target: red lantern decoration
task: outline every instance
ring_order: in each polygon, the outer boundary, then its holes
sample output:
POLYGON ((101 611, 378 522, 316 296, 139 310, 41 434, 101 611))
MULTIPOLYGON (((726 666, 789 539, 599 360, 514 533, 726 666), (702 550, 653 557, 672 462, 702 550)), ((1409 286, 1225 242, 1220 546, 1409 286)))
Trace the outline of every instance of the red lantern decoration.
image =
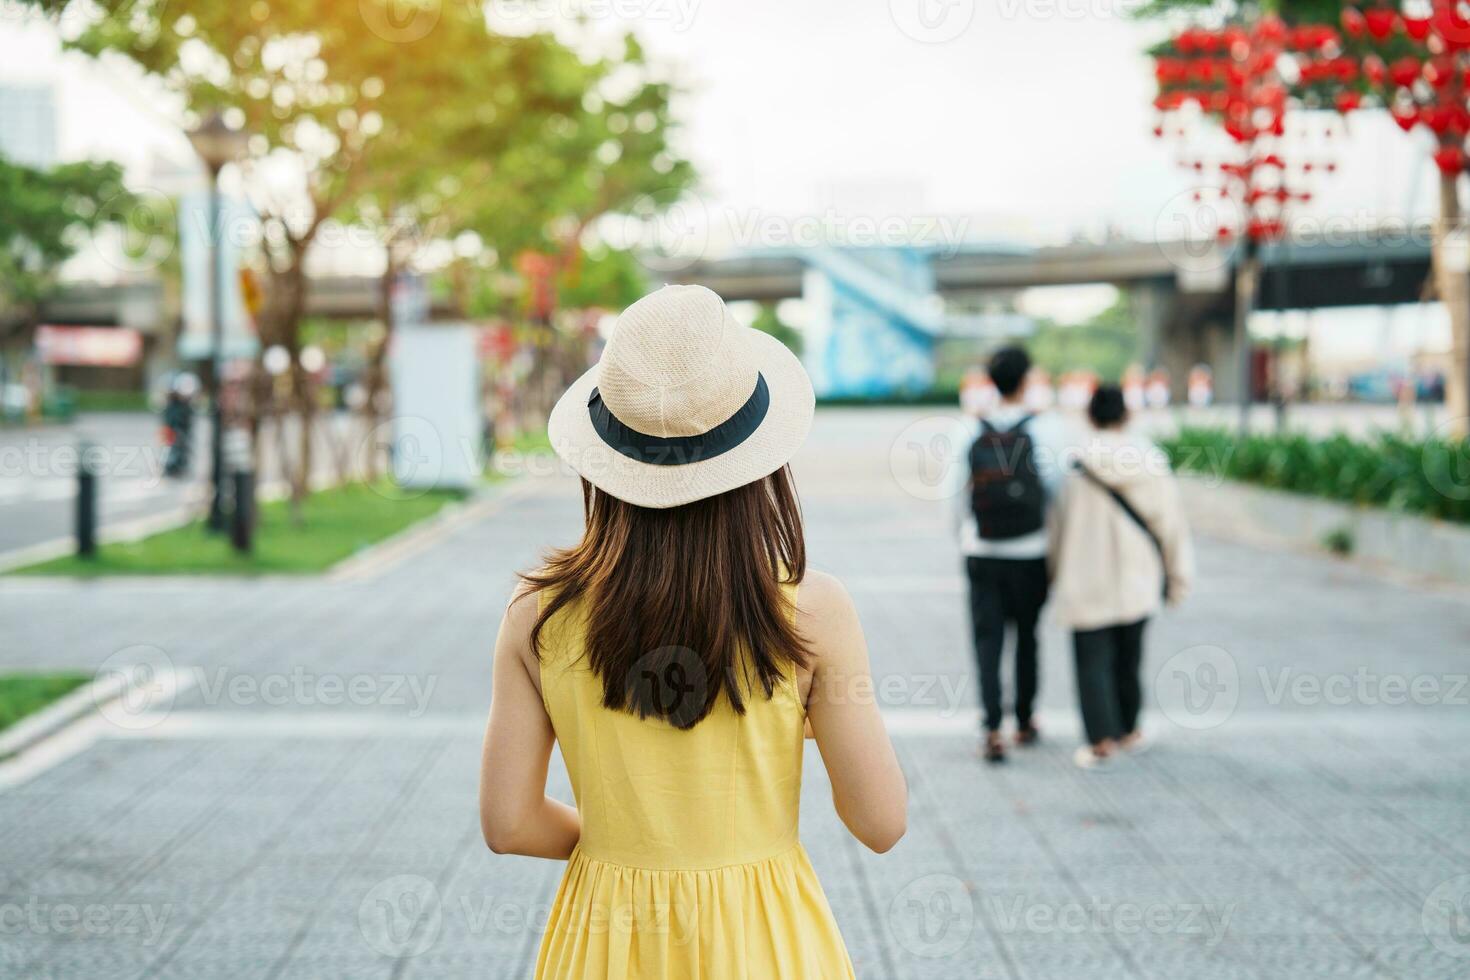
POLYGON ((1439 36, 1448 48, 1452 50, 1463 49, 1470 45, 1470 21, 1460 14, 1456 8, 1448 4, 1437 4, 1431 18, 1430 31, 1439 36))
POLYGON ((1269 14, 1260 18, 1257 22, 1254 33, 1257 40, 1267 44, 1277 44, 1285 41, 1287 34, 1287 29, 1280 17, 1273 14, 1269 14))
POLYGON ((1391 8, 1377 7, 1369 10, 1364 14, 1367 30, 1374 37, 1380 40, 1387 38, 1393 31, 1398 17, 1397 12, 1391 8))
POLYGON ((1420 75, 1421 71, 1421 66, 1418 60, 1411 56, 1405 56, 1394 61, 1388 68, 1389 76, 1396 85, 1407 88, 1413 85, 1420 75))
POLYGON ((1453 123, 1453 111, 1447 107, 1441 106, 1430 106, 1423 108, 1420 112, 1420 120, 1429 128, 1438 135, 1443 135, 1450 129, 1453 123))
POLYGON ((1450 59, 1441 57, 1426 62, 1424 66, 1424 76, 1435 89, 1444 89, 1454 79, 1454 66, 1450 59))
MULTIPOLYGON (((1312 197, 1295 183, 1323 164, 1287 163, 1281 152, 1288 113, 1326 103, 1344 113, 1360 108, 1364 100, 1353 84, 1374 68, 1339 48, 1344 36, 1330 26, 1308 24, 1290 28, 1277 15, 1246 16, 1216 32, 1190 27, 1176 36, 1167 54, 1155 60, 1166 113, 1188 102, 1196 102, 1241 148, 1233 160, 1206 162, 1187 152, 1176 162, 1201 175, 1219 173, 1217 185, 1190 194, 1201 207, 1216 196, 1243 211, 1239 224, 1214 228, 1221 240, 1248 235, 1258 240, 1284 235, 1287 208, 1312 197), (1277 70, 1278 58, 1293 51, 1297 69, 1288 86, 1277 70), (1265 168, 1277 171, 1257 182, 1257 173, 1265 168), (1317 90, 1300 101, 1305 88, 1317 90)), ((1187 132, 1165 116, 1154 129, 1187 137, 1187 132)), ((1359 20, 1358 37, 1368 33, 1360 11, 1350 11, 1343 20, 1350 28, 1359 20)), ((1388 75, 1380 57, 1374 67, 1382 79, 1388 75)), ((1397 15, 1389 11, 1390 30, 1398 25, 1397 15)), ((1420 61, 1410 58, 1417 78, 1420 61)))
POLYGON ((1465 152, 1458 146, 1452 145, 1442 147, 1434 153, 1434 161, 1441 172, 1447 175, 1457 175, 1465 168, 1465 152))

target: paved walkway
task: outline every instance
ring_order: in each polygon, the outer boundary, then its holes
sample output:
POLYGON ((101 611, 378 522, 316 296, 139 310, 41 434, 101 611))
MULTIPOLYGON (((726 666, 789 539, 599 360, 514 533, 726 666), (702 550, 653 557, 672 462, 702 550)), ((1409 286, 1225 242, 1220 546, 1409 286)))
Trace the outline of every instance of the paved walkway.
MULTIPOLYGON (((1202 541, 1199 595, 1150 629, 1152 752, 1105 774, 1081 774, 1067 763, 1077 732, 1065 636, 1047 626, 1042 720, 1052 738, 997 770, 974 760, 974 696, 959 575, 940 505, 926 499, 928 429, 913 412, 824 412, 799 468, 814 564, 846 578, 869 633, 879 691, 912 785, 910 833, 890 855, 867 855, 838 825, 816 752, 809 753, 802 834, 864 978, 1281 977, 1464 977, 1470 970, 1470 670, 1470 605, 1461 594, 1412 589, 1339 562, 1202 541)), ((475 802, 478 743, 488 696, 488 650, 513 576, 543 545, 575 536, 579 509, 571 480, 544 477, 515 484, 490 513, 356 580, 140 581, 80 584, 0 579, 0 669, 144 662, 182 684, 177 693, 112 711, 71 757, 0 794, 0 977, 212 978, 526 977, 560 865, 491 855, 479 841, 475 802)))

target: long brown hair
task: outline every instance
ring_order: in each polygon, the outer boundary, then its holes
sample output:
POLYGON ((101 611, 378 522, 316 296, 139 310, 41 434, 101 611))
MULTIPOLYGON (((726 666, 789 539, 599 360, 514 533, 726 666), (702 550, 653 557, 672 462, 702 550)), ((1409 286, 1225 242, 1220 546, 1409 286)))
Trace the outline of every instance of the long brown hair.
POLYGON ((810 649, 797 630, 782 582, 799 582, 805 575, 806 561, 801 511, 787 467, 760 480, 707 499, 667 509, 643 508, 618 500, 582 481, 586 528, 578 545, 549 552, 541 569, 521 575, 531 591, 549 593, 531 635, 532 652, 541 657, 541 634, 551 617, 574 600, 583 600, 586 658, 603 685, 602 704, 607 708, 662 718, 679 728, 690 728, 708 715, 723 692, 736 712, 744 714, 747 698, 757 691, 769 699, 787 670, 807 665, 810 649))

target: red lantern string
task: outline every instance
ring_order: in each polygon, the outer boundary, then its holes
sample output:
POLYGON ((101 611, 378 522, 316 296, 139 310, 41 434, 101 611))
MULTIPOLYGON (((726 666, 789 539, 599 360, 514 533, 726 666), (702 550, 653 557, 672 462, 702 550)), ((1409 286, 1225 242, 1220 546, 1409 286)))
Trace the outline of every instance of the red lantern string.
MULTIPOLYGON (((1363 71, 1359 60, 1342 55, 1342 35, 1330 25, 1311 24, 1290 27, 1278 17, 1268 14, 1247 25, 1234 24, 1215 31, 1193 26, 1179 33, 1154 61, 1159 90, 1155 103, 1166 117, 1154 130, 1186 137, 1187 127, 1169 124, 1175 114, 1188 123, 1203 118, 1215 119, 1237 148, 1238 156, 1207 167, 1204 158, 1188 153, 1179 163, 1198 175, 1219 174, 1218 199, 1237 201, 1242 215, 1239 229, 1223 225, 1215 230, 1222 242, 1241 235, 1257 241, 1279 238, 1286 231, 1285 212, 1290 203, 1311 201, 1311 193, 1293 186, 1292 181, 1314 171, 1314 164, 1288 164, 1285 151, 1286 115, 1299 101, 1277 70, 1287 54, 1297 70, 1292 85, 1344 86, 1357 81, 1363 71)), ((1359 107, 1362 97, 1331 94, 1327 100, 1343 113, 1359 107)), ((1201 204, 1206 196, 1197 188, 1190 199, 1201 204)))

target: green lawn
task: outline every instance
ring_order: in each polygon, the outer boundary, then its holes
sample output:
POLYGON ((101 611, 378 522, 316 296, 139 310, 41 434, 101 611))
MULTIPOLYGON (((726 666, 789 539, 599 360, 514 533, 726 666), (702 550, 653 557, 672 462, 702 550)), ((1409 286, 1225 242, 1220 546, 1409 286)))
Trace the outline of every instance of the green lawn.
POLYGON ((520 432, 508 442, 498 446, 487 463, 484 476, 487 482, 494 483, 522 474, 530 457, 553 457, 554 453, 545 427, 536 430, 520 432))
POLYGON ((90 680, 89 676, 78 674, 0 674, 0 731, 5 729, 27 715, 38 711, 90 680))
POLYGON ((544 428, 518 433, 508 448, 521 453, 545 453, 549 454, 553 451, 547 430, 544 428))
POLYGON ((462 498, 458 493, 405 491, 387 484, 352 484, 313 493, 303 504, 303 525, 292 524, 286 500, 261 505, 252 555, 240 556, 231 549, 227 535, 208 533, 201 520, 132 542, 101 545, 95 558, 88 560, 72 555, 19 569, 12 574, 79 576, 173 574, 301 574, 321 572, 361 550, 435 514, 445 505, 462 498))

